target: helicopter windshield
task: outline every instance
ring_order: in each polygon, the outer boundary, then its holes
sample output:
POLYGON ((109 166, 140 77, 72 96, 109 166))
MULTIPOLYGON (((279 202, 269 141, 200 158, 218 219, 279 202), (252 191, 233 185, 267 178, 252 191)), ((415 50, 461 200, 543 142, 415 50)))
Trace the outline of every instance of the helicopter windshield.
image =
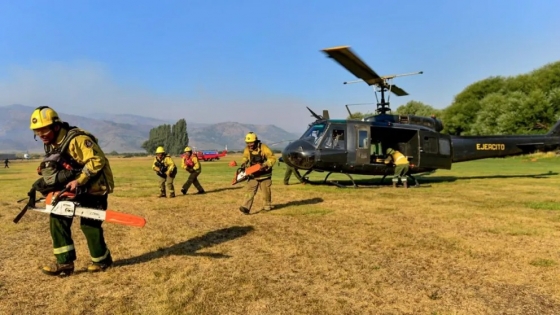
POLYGON ((324 131, 326 127, 325 124, 314 124, 304 133, 300 139, 303 140, 307 141, 315 145, 317 145, 322 136, 324 131))

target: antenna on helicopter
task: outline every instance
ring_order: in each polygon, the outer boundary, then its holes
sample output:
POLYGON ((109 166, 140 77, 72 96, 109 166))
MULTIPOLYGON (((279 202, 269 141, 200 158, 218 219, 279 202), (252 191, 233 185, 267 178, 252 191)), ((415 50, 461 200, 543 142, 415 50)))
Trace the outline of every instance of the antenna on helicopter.
POLYGON ((344 82, 344 84, 350 84, 360 82, 364 82, 373 87, 377 102, 377 110, 378 114, 385 114, 391 111, 389 104, 390 95, 385 100, 385 92, 388 91, 393 93, 398 96, 404 96, 409 94, 405 91, 392 83, 392 79, 398 77, 421 74, 423 73, 423 71, 385 76, 380 76, 359 58, 356 54, 351 51, 349 46, 340 46, 329 48, 323 50, 328 56, 336 61, 350 72, 360 79, 358 80, 344 82), (381 94, 381 100, 377 99, 377 94, 378 90, 381 94))

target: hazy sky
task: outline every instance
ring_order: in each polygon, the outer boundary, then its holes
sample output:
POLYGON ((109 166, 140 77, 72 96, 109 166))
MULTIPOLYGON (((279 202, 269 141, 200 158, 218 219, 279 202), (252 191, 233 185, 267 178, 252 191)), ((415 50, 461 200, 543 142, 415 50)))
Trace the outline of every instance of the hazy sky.
MULTIPOLYGON (((244 123, 274 124, 289 131, 302 132, 312 120, 305 105, 319 112, 328 108, 332 117, 346 118, 344 104, 376 101, 373 92, 366 84, 342 85, 343 81, 355 79, 349 72, 325 56, 320 49, 347 44, 380 75, 424 71, 423 75, 397 78, 395 83, 408 92, 409 96, 390 99, 393 109, 411 100, 418 100, 438 108, 448 107, 456 94, 475 81, 497 75, 508 76, 527 72, 560 59, 560 1, 473 0, 469 1, 331 0, 268 0, 86 1, 21 1, 0 1, 0 106, 18 104, 34 106, 50 105, 62 112, 87 116, 90 112, 129 113, 166 119, 185 118, 189 121, 208 122, 236 121, 244 123)), ((356 111, 372 111, 373 105, 352 107, 356 111)))

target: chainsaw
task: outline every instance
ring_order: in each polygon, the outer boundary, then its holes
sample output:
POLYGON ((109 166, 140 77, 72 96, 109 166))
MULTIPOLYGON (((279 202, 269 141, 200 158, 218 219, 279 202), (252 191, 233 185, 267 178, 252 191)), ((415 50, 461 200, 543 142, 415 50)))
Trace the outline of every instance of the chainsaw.
POLYGON ((29 210, 50 214, 54 214, 62 216, 71 217, 77 216, 85 218, 98 220, 118 224, 140 227, 144 227, 146 220, 142 217, 130 214, 118 212, 111 210, 105 210, 83 207, 77 202, 71 200, 75 198, 75 194, 66 191, 64 188, 61 192, 52 192, 48 193, 45 199, 45 208, 39 208, 35 207, 35 196, 30 196, 28 203, 20 212, 13 221, 14 223, 18 223, 25 213, 29 210))
POLYGON ((256 164, 247 168, 237 168, 235 176, 232 182, 232 186, 238 183, 246 180, 250 178, 250 176, 261 170, 261 166, 260 164, 256 164))

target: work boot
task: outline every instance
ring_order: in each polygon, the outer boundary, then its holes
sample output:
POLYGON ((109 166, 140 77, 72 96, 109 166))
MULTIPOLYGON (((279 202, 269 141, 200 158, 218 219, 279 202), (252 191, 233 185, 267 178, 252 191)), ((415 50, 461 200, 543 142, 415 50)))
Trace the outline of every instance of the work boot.
POLYGON ((42 273, 52 276, 58 276, 63 277, 70 276, 74 271, 74 264, 75 263, 71 262, 66 264, 62 264, 56 263, 48 266, 44 266, 42 269, 42 273))
POLYGON ((404 188, 408 188, 408 182, 407 181, 403 181, 403 184, 404 188))
POLYGON ((284 185, 289 185, 289 182, 284 182, 284 185))
POLYGON ((187 192, 184 187, 183 189, 182 187, 181 192, 184 196, 185 194, 186 196, 187 192))
POLYGON ((161 191, 159 195, 157 197, 161 198, 165 198, 166 196, 166 195, 165 191, 161 191))
POLYGON ((203 194, 207 193, 203 190, 199 191, 198 190, 197 194, 203 194))
POLYGON ((239 208, 239 209, 243 214, 248 215, 250 212, 250 210, 242 206, 240 207, 239 208))
POLYGON ((175 194, 173 191, 171 194, 170 192, 169 198, 175 198, 175 194))
POLYGON ((113 262, 111 257, 108 257, 105 261, 97 263, 92 262, 89 266, 88 265, 87 271, 93 273, 97 272, 104 271, 108 268, 112 266, 113 262))
POLYGON ((392 184, 393 184, 393 188, 397 188, 398 182, 393 181, 392 184))

